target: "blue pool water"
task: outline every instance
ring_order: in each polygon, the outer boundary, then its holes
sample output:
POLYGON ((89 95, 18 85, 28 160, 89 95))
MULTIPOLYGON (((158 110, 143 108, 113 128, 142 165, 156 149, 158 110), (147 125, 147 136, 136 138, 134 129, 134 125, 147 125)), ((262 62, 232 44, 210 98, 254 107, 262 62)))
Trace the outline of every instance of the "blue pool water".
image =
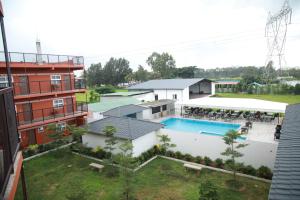
MULTIPOLYGON (((194 132, 204 134, 214 135, 223 136, 230 130, 237 130, 240 128, 240 124, 228 123, 210 121, 202 120, 187 119, 179 118, 170 118, 165 120, 164 120, 160 123, 164 124, 166 129, 170 129, 179 131, 188 132, 194 132)), ((245 139, 245 137, 241 136, 240 139, 245 139)))

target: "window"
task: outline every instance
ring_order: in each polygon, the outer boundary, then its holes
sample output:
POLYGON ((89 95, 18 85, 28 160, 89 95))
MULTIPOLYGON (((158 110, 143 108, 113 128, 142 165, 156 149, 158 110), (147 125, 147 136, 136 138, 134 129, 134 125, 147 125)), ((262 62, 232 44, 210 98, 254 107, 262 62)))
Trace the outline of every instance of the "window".
POLYGON ((66 127, 66 124, 64 123, 58 123, 60 124, 56 124, 56 127, 57 131, 64 131, 66 127))
POLYGON ((61 75, 51 75, 51 84, 60 84, 61 82, 61 75))
POLYGON ((8 79, 7 75, 0 75, 0 88, 3 88, 8 87, 8 79))
POLYGON ((167 105, 163 105, 162 107, 162 111, 168 110, 167 109, 167 105))
POLYGON ((177 94, 173 94, 173 99, 176 100, 177 100, 177 94))
POLYGON ((155 95, 155 101, 159 100, 158 99, 158 95, 156 93, 155 95))
POLYGON ((39 127, 38 130, 39 133, 44 132, 44 127, 39 127))
POLYGON ((152 107, 152 114, 154 114, 160 112, 160 106, 156 107, 152 107))
POLYGON ((54 99, 53 102, 53 106, 54 108, 63 107, 64 106, 64 102, 63 99, 54 99))

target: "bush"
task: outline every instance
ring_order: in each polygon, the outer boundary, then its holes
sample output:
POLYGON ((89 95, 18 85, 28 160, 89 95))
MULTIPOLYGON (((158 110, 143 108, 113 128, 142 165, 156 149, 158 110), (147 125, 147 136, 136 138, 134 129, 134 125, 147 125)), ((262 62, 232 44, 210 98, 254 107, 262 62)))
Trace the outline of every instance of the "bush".
POLYGON ((209 157, 205 156, 204 159, 204 164, 208 166, 212 164, 212 161, 209 157))
POLYGON ((215 160, 215 162, 217 167, 219 168, 223 168, 224 164, 222 159, 218 158, 215 160))
POLYGON ((243 168, 241 170, 242 173, 255 176, 256 174, 256 170, 253 166, 249 165, 248 165, 243 168))
POLYGON ((166 154, 166 156, 171 157, 175 158, 173 157, 175 157, 175 153, 172 151, 167 151, 166 154))
POLYGON ((272 179, 273 174, 272 174, 271 170, 267 167, 266 166, 262 166, 258 168, 257 172, 257 176, 263 178, 268 179, 272 179))
POLYGON ((204 159, 200 156, 196 156, 198 157, 195 157, 195 162, 201 164, 203 160, 204 159))
POLYGON ((103 86, 95 88, 95 91, 100 94, 114 93, 115 90, 113 86, 109 85, 105 86, 103 86))
POLYGON ((193 156, 189 154, 185 154, 184 156, 184 160, 192 162, 194 160, 193 156))
POLYGON ((219 199, 218 196, 217 188, 212 182, 208 180, 204 180, 200 185, 199 190, 199 200, 217 200, 219 199))
POLYGON ((180 159, 184 158, 183 157, 183 154, 181 152, 177 151, 175 153, 175 158, 180 159))

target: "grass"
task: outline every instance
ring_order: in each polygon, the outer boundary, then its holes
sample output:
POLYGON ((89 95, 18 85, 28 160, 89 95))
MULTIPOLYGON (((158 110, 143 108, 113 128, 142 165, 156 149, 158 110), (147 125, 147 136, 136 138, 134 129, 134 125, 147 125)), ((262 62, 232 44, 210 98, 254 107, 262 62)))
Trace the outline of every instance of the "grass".
POLYGON ((259 95, 255 94, 251 94, 233 93, 219 93, 215 96, 219 97, 234 98, 251 98, 265 100, 277 102, 281 102, 291 104, 300 103, 300 95, 273 95, 269 94, 263 95, 265 94, 259 95))
MULTIPOLYGON (((90 100, 90 91, 92 91, 92 89, 86 89, 88 90, 84 93, 77 93, 75 94, 77 102, 78 101, 87 102, 87 103, 91 103, 90 100)), ((128 90, 126 89, 115 89, 115 92, 128 92, 128 90)), ((94 101, 93 103, 95 103, 94 101)))
MULTIPOLYGON (((29 199, 58 200, 66 199, 67 195, 84 192, 86 199, 99 199, 112 200, 119 199, 121 191, 121 183, 118 177, 114 178, 107 178, 101 173, 91 170, 88 165, 93 161, 73 154, 67 150, 59 150, 29 161, 24 163, 29 199)), ((217 187, 221 199, 235 200, 242 199, 254 200, 267 199, 270 184, 254 180, 241 177, 238 179, 243 183, 244 187, 239 191, 232 190, 226 186, 226 182, 232 178, 232 175, 222 173, 203 169, 198 177, 194 172, 186 172, 181 164, 177 162, 164 159, 158 158, 137 172, 135 180, 135 196, 140 200, 163 200, 168 199, 181 200, 185 199, 190 200, 198 200, 199 181, 204 180, 211 180, 217 187)), ((21 199, 21 191, 19 187, 16 199, 21 199)))
POLYGON ((128 89, 115 89, 115 92, 128 92, 128 89))

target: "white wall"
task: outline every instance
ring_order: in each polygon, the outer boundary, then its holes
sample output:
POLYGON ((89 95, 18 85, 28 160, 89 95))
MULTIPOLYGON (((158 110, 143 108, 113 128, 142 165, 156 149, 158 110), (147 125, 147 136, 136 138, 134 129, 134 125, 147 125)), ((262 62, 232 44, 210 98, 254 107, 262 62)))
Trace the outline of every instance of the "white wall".
MULTIPOLYGON (((94 148, 99 147, 103 148, 107 145, 105 145, 105 140, 108 138, 102 135, 98 134, 86 133, 88 134, 83 135, 82 138, 82 143, 88 147, 94 148)), ((126 140, 118 139, 118 144, 115 146, 117 147, 113 152, 114 154, 119 153, 120 153, 118 146, 123 142, 126 140)))
MULTIPOLYGON (((180 132, 168 129, 162 129, 159 131, 163 134, 167 134, 171 139, 172 143, 176 144, 176 148, 172 148, 173 151, 179 151, 183 153, 188 153, 194 156, 207 156, 212 159, 220 158, 229 159, 221 155, 221 152, 223 152, 227 146, 224 143, 222 137, 218 136, 205 135, 205 134, 192 133, 180 132)), ((245 155, 237 160, 246 164, 250 164, 257 168, 263 165, 267 166, 272 169, 274 168, 274 164, 276 156, 277 144, 260 142, 247 140, 245 142, 249 145, 240 151, 245 155)))
POLYGON ((131 97, 138 99, 137 100, 144 102, 153 101, 155 100, 155 98, 154 93, 152 92, 148 93, 139 95, 135 95, 131 97))
POLYGON ((176 94, 177 94, 177 100, 181 101, 187 98, 190 98, 187 96, 186 98, 186 92, 183 91, 185 90, 154 90, 154 94, 157 94, 158 96, 159 101, 161 99, 171 99, 171 100, 173 99, 173 95, 176 94))
POLYGON ((211 84, 212 84, 211 88, 212 86, 211 90, 211 94, 214 95, 215 95, 215 91, 216 85, 213 81, 211 84))
POLYGON ((134 140, 132 140, 133 148, 133 156, 136 157, 140 155, 144 152, 148 150, 158 143, 157 139, 156 132, 151 132, 147 134, 134 140))

